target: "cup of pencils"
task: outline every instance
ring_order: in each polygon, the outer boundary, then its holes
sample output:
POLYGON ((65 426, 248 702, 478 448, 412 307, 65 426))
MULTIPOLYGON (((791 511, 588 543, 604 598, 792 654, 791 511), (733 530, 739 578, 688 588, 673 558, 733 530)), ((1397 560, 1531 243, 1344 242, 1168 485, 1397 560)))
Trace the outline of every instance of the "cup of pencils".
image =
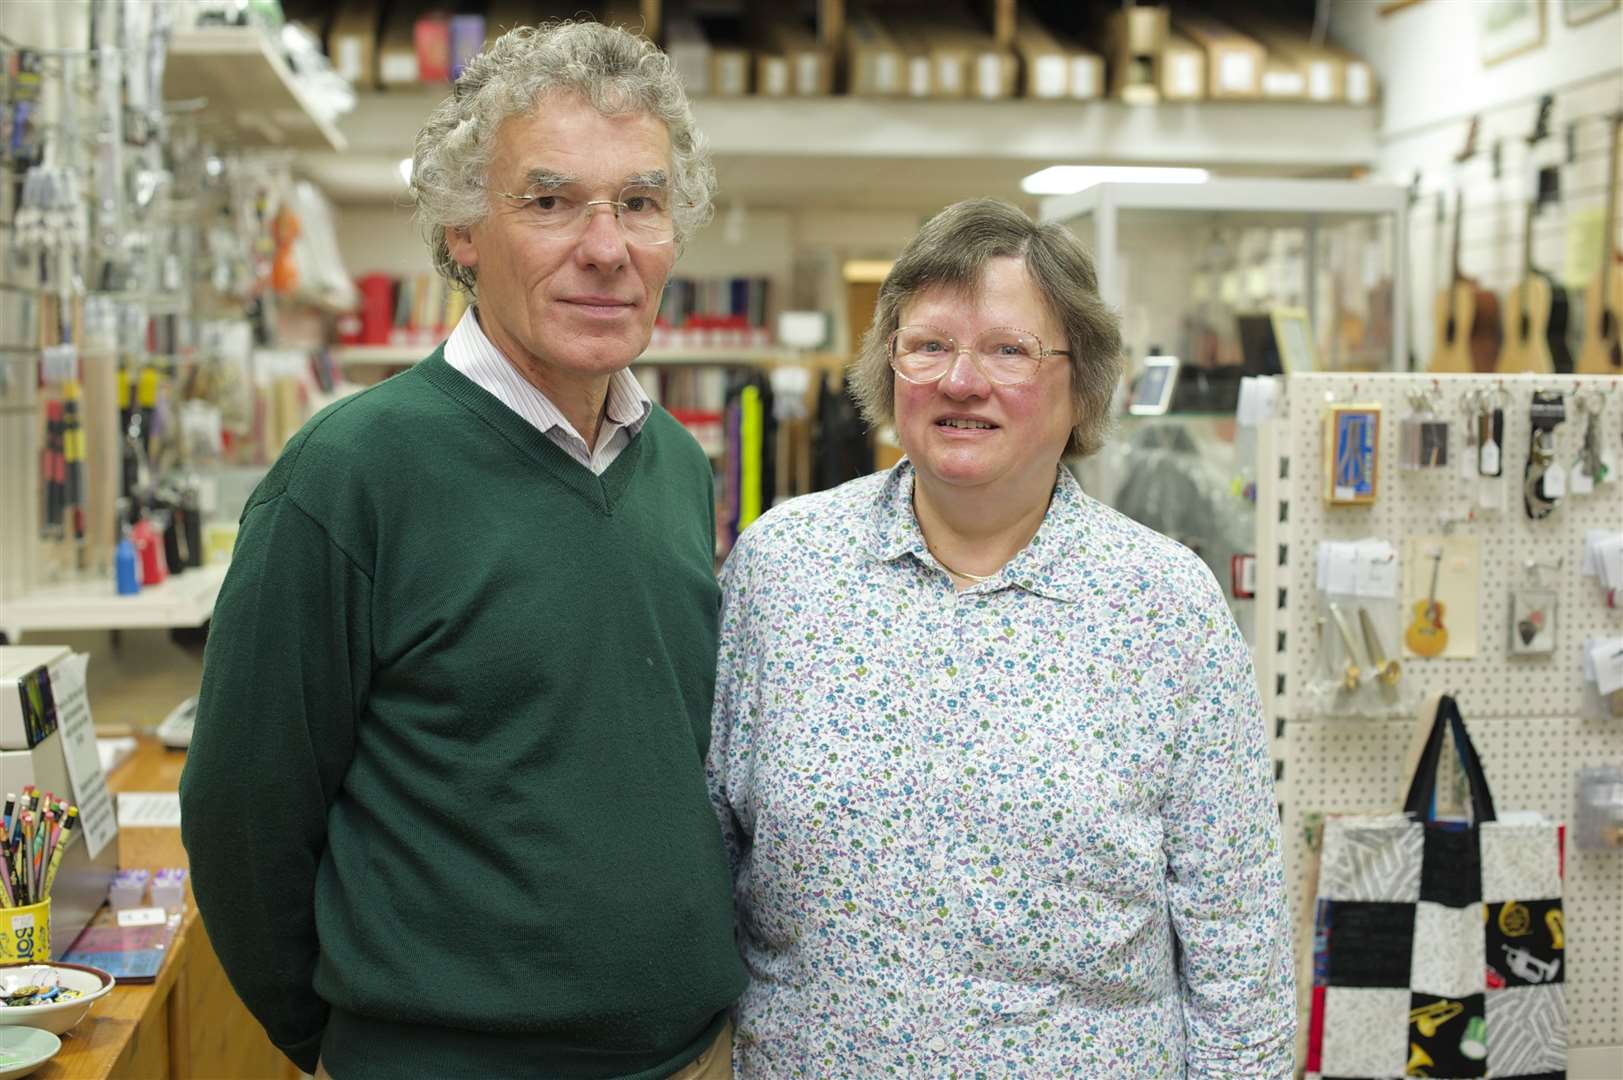
POLYGON ((51 957, 50 934, 50 893, 64 853, 78 833, 78 808, 49 792, 41 792, 30 784, 19 796, 7 793, 0 842, 3 865, 0 875, 0 962, 48 961, 51 957))

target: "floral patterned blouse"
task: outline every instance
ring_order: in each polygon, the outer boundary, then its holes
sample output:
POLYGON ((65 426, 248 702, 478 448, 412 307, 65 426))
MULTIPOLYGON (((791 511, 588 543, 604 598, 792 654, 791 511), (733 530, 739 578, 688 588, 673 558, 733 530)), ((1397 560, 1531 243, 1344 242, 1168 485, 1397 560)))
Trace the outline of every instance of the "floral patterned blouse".
POLYGON ((1062 468, 1047 515, 1030 543, 990 581, 959 593, 927 549, 912 510, 913 467, 905 460, 894 468, 773 509, 744 534, 723 570, 724 606, 708 777, 734 868, 741 945, 752 980, 738 1006, 734 1063, 741 1077, 993 1076, 1134 1078, 1291 1076, 1296 1019, 1277 807, 1250 656, 1212 576, 1191 552, 1091 499, 1062 468))

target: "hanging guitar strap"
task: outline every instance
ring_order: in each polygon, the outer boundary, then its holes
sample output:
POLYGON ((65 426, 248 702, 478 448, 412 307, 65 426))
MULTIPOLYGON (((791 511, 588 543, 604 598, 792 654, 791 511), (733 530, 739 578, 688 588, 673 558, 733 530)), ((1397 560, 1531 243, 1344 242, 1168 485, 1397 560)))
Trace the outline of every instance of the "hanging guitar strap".
POLYGON ((1531 444, 1524 476, 1524 503, 1528 517, 1535 520, 1547 517, 1555 508, 1558 499, 1564 488, 1550 483, 1555 456, 1554 430, 1566 419, 1564 394, 1553 391, 1534 391, 1530 408, 1531 444))

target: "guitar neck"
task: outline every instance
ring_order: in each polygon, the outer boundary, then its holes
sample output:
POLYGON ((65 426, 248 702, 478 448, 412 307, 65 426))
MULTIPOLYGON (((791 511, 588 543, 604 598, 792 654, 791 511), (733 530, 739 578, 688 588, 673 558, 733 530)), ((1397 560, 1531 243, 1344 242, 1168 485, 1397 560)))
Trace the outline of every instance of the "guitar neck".
POLYGON ((1608 177, 1602 246, 1601 250, 1602 266, 1600 295, 1603 305, 1610 294, 1610 281, 1613 271, 1615 240, 1617 192, 1619 177, 1619 133, 1623 128, 1623 113, 1613 117, 1609 147, 1608 177))

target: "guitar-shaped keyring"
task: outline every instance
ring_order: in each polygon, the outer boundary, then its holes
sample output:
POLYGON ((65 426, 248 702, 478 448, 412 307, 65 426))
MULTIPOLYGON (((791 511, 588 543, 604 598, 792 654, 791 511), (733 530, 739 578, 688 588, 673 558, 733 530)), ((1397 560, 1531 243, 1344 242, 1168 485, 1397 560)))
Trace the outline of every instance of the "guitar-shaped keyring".
POLYGON ((1439 574, 1443 551, 1439 546, 1428 553, 1434 562, 1427 599, 1414 603, 1415 620, 1406 631, 1405 642, 1410 650, 1421 657, 1433 658, 1441 654, 1447 647, 1448 633, 1443 624, 1444 606, 1436 597, 1439 574))

